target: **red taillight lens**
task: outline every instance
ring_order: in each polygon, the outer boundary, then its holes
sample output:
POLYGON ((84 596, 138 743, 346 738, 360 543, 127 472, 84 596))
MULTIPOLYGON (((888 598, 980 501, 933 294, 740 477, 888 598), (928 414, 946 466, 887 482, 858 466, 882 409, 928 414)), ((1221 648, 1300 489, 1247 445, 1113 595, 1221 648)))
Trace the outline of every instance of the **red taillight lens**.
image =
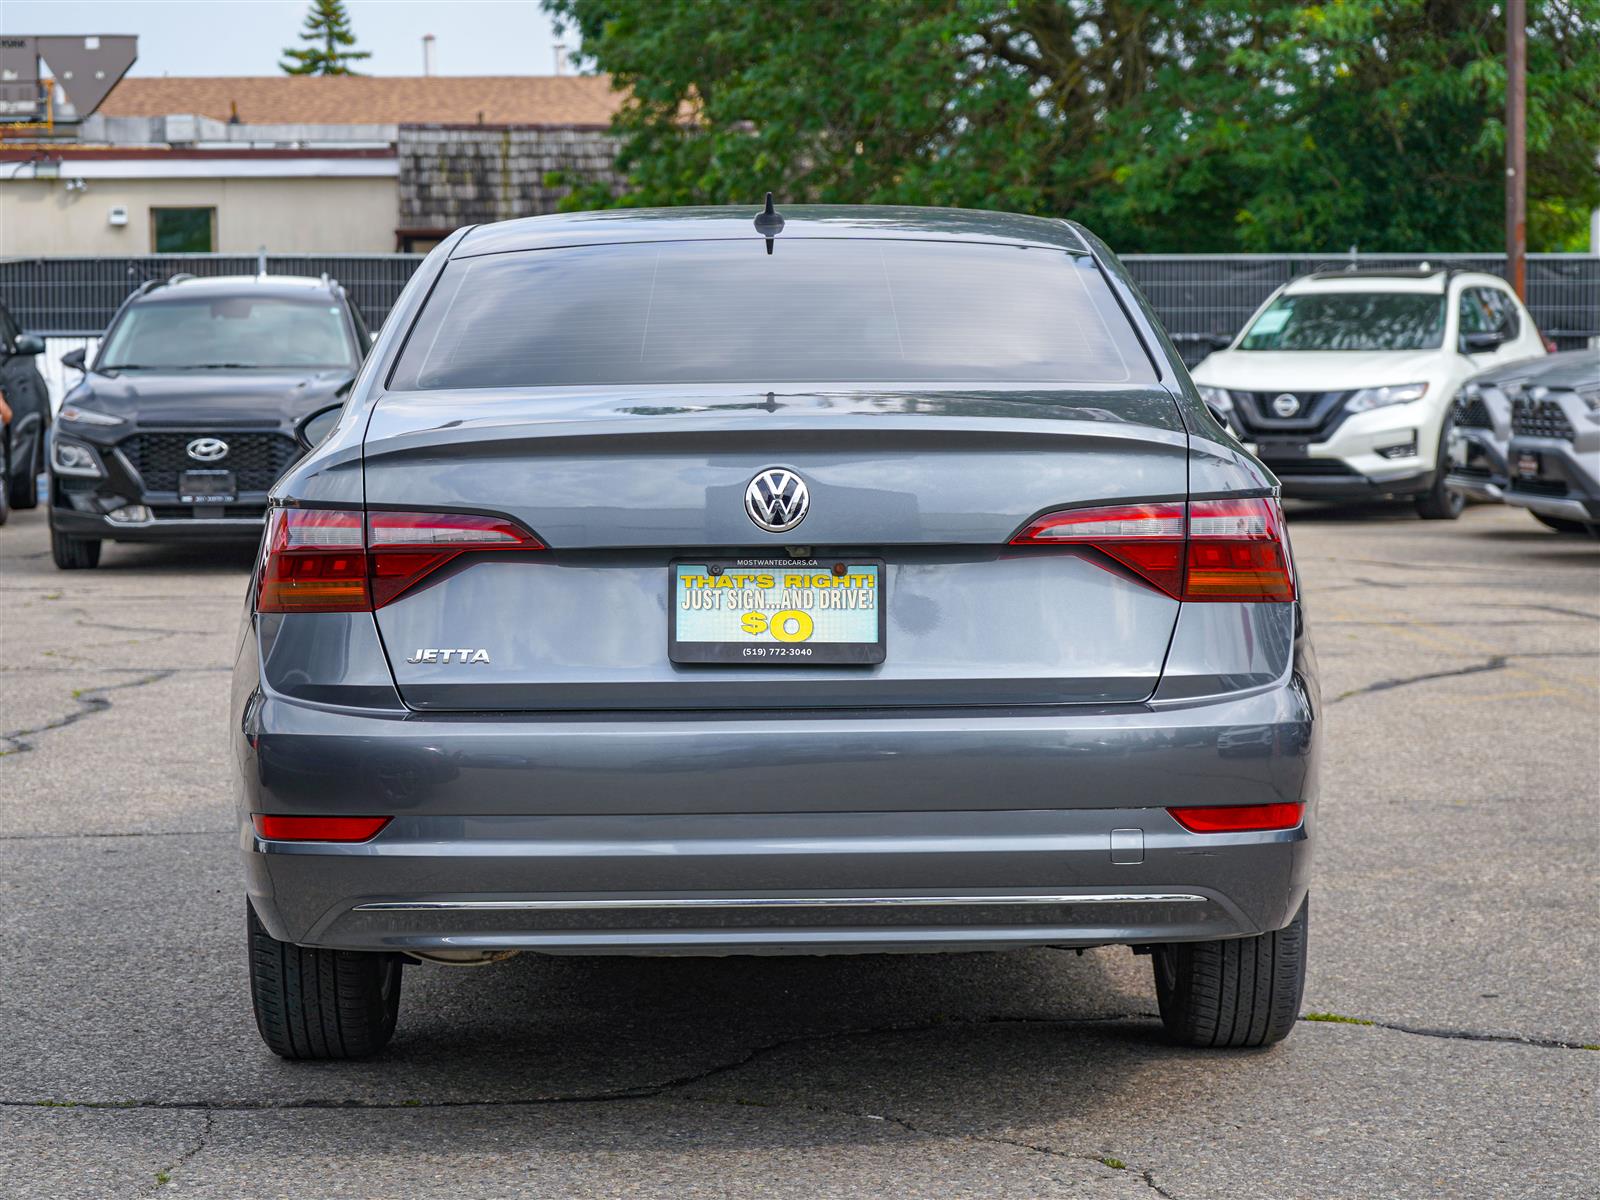
POLYGON ((1283 601, 1295 598, 1281 509, 1270 497, 1068 510, 1039 517, 1011 540, 1014 545, 1085 545, 1112 557, 1172 597, 1191 601, 1283 601))
POLYGON ((273 509, 267 526, 258 586, 257 612, 305 612, 370 611, 385 605, 448 562, 464 553, 511 549, 544 549, 543 545, 527 531, 503 518, 471 514, 436 514, 409 512, 375 512, 368 514, 343 510, 273 509))
POLYGON ((370 605, 363 535, 363 516, 360 512, 304 509, 272 509, 269 516, 258 583, 257 610, 263 612, 321 612, 370 610, 370 605))
POLYGON ((283 841, 313 841, 351 843, 367 841, 378 834, 393 819, 388 816, 285 816, 253 813, 252 820, 256 833, 261 839, 283 841))
POLYGON ((1182 584, 1185 511, 1181 502, 1062 511, 1039 517, 1012 540, 1012 544, 1047 545, 1086 544, 1110 556, 1170 595, 1178 596, 1182 584))
POLYGON ((384 606, 425 577, 463 553, 515 549, 544 549, 543 545, 522 528, 502 518, 472 514, 439 514, 373 511, 369 515, 368 541, 374 608, 384 606))
POLYGON ((1277 501, 1267 498, 1230 500, 1195 501, 1190 504, 1188 560, 1183 599, 1223 601, 1290 601, 1296 597, 1284 530, 1282 513, 1277 501))
POLYGON ((1186 829, 1192 832, 1207 833, 1271 831, 1294 828, 1302 822, 1304 804, 1284 802, 1261 805, 1247 805, 1169 808, 1168 812, 1186 829))

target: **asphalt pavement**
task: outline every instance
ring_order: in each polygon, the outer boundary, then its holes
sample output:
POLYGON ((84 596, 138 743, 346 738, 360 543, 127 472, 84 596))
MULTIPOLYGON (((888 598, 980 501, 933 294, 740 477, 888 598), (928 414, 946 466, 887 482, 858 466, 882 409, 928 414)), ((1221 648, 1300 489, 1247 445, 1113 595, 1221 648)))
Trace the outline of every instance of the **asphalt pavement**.
POLYGON ((909 957, 591 960, 524 956, 492 968, 409 968, 399 1031, 382 1058, 362 1064, 281 1063, 256 1038, 246 990, 243 909, 226 735, 228 677, 251 550, 107 546, 99 571, 56 572, 41 512, 16 513, 0 533, 0 1196, 31 1197, 1140 1197, 1594 1197, 1600 1177, 1596 1093, 1600 1078, 1600 543, 1549 533, 1520 511, 1475 506, 1457 523, 1421 523, 1402 508, 1293 507, 1290 524, 1322 665, 1327 725, 1305 1018, 1284 1044, 1263 1052, 1200 1052, 1163 1043, 1146 960, 1121 949, 909 957))

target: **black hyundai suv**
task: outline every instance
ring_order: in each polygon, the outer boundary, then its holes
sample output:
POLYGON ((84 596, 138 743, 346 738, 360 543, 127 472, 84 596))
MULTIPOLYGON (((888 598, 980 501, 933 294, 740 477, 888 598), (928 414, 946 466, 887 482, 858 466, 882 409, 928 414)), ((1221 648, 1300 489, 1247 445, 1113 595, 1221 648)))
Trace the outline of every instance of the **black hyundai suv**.
POLYGON ((50 519, 54 562, 65 570, 97 566, 103 541, 259 538, 268 492, 277 480, 332 424, 371 340, 363 320, 341 286, 328 279, 282 276, 196 278, 182 275, 141 286, 114 315, 91 366, 80 349, 61 360, 85 375, 64 399, 49 445, 50 519))

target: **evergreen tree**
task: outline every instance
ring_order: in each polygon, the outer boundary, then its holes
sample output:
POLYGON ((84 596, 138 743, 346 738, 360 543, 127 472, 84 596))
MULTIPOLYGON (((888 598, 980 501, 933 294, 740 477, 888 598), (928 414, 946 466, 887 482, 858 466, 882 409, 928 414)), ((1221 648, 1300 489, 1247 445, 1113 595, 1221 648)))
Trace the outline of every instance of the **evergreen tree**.
POLYGON ((299 38, 309 44, 304 48, 286 48, 279 68, 289 75, 356 75, 349 63, 371 57, 370 52, 351 49, 355 44, 355 38, 342 0, 313 0, 299 38))

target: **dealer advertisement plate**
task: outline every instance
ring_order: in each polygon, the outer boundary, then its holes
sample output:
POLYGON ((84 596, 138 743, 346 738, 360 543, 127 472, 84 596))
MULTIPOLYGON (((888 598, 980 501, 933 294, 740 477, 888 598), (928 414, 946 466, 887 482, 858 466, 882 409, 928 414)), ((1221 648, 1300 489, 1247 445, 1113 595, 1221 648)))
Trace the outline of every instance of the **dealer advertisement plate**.
POLYGON ((743 558, 674 561, 669 567, 669 656, 672 662, 778 665, 876 664, 885 661, 884 562, 880 559, 792 559, 743 558))

